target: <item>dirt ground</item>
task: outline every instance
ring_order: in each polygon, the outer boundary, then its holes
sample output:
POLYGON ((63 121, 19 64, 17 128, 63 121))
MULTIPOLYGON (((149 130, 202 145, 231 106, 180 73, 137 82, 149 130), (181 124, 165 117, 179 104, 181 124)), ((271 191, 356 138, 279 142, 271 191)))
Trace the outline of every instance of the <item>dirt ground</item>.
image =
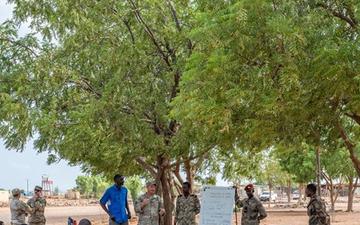
MULTIPOLYGON (((301 211, 272 211, 268 212, 268 217, 264 220, 263 220, 261 224, 264 225, 307 225, 308 223, 308 218, 305 210, 301 211)), ((331 224, 334 225, 358 225, 360 224, 359 219, 360 221, 360 212, 349 213, 337 212, 339 213, 332 214, 331 217, 331 224)))
MULTIPOLYGON (((68 207, 49 207, 46 209, 47 223, 49 225, 63 225, 67 224, 67 218, 70 216, 74 218, 78 221, 82 218, 87 218, 91 220, 95 225, 103 225, 107 224, 107 217, 99 206, 70 206, 68 207)), ((307 218, 305 209, 272 209, 268 211, 268 217, 260 224, 265 225, 307 225, 307 218)), ((338 212, 331 214, 332 220, 332 225, 360 225, 360 210, 352 213, 338 212)), ((0 220, 5 222, 6 225, 9 225, 10 211, 8 208, 0 208, 0 220)), ((136 225, 136 219, 133 219, 130 224, 132 225, 136 225)), ((238 217, 238 223, 240 225, 241 215, 239 212, 238 217)), ((234 215, 233 225, 236 224, 234 215)))

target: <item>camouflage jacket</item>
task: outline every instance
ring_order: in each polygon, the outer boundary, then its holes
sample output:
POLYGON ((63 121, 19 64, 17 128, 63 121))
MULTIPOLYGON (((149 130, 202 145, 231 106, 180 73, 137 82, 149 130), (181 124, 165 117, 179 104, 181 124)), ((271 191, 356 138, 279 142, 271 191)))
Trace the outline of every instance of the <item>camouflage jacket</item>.
POLYGON ((31 207, 32 211, 29 218, 29 223, 43 223, 46 221, 45 218, 44 213, 46 205, 46 201, 44 198, 40 198, 34 199, 36 198, 32 198, 28 200, 27 204, 31 207))
POLYGON ((10 204, 11 218, 11 223, 14 224, 25 224, 25 219, 27 215, 27 213, 30 213, 31 211, 27 204, 22 201, 18 199, 13 199, 10 204))
POLYGON ((179 195, 176 202, 175 220, 177 225, 196 225, 196 215, 200 213, 200 204, 199 200, 196 195, 192 194, 190 196, 186 197, 182 195, 179 195))
POLYGON ((322 200, 317 196, 315 195, 312 197, 311 197, 310 201, 307 207, 307 213, 309 217, 309 225, 325 225, 330 224, 330 219, 327 213, 326 212, 326 207, 322 200))
POLYGON ((243 207, 242 213, 241 224, 242 225, 257 225, 261 222, 259 221, 263 219, 268 216, 267 215, 265 210, 260 200, 255 197, 250 197, 252 198, 246 198, 242 200, 237 200, 236 202, 237 206, 242 207, 243 207))
POLYGON ((138 225, 158 225, 159 223, 159 210, 163 207, 163 203, 159 195, 154 195, 150 197, 147 196, 147 194, 142 194, 135 202, 135 211, 138 217, 138 225), (147 205, 143 208, 141 208, 141 205, 144 199, 147 199, 145 198, 149 198, 150 201, 148 205, 147 205))

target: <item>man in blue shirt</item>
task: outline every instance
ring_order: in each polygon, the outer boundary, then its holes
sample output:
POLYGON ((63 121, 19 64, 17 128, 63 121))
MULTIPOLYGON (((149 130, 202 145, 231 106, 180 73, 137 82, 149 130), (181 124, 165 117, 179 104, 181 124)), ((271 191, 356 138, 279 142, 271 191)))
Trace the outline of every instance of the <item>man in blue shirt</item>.
POLYGON ((127 197, 128 190, 124 186, 123 188, 124 182, 124 176, 118 174, 114 176, 114 185, 108 188, 100 200, 100 205, 109 216, 109 225, 128 225, 128 221, 131 217, 131 214, 129 208, 127 197))

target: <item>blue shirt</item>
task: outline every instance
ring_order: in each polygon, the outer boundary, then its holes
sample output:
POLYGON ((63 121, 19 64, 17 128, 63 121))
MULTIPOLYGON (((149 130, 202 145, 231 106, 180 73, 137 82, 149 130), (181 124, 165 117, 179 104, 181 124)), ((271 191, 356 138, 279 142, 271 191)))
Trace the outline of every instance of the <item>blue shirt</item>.
POLYGON ((128 219, 126 208, 127 198, 127 194, 128 190, 124 187, 120 187, 119 189, 116 185, 112 186, 106 190, 104 194, 100 200, 100 203, 104 205, 108 204, 109 213, 110 211, 111 216, 115 217, 115 221, 118 223, 123 223, 129 220, 128 219))

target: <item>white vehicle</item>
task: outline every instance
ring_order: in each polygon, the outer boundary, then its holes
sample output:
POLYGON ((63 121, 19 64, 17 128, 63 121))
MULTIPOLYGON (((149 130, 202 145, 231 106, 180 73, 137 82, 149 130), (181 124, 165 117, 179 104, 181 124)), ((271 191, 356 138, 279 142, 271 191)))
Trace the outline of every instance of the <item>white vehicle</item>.
POLYGON ((263 191, 259 197, 261 201, 275 201, 277 197, 277 194, 272 192, 271 194, 271 198, 270 196, 270 192, 268 191, 264 191, 264 193, 263 191))
POLYGON ((292 194, 292 199, 294 200, 298 200, 300 198, 300 194, 299 191, 294 191, 292 194))

